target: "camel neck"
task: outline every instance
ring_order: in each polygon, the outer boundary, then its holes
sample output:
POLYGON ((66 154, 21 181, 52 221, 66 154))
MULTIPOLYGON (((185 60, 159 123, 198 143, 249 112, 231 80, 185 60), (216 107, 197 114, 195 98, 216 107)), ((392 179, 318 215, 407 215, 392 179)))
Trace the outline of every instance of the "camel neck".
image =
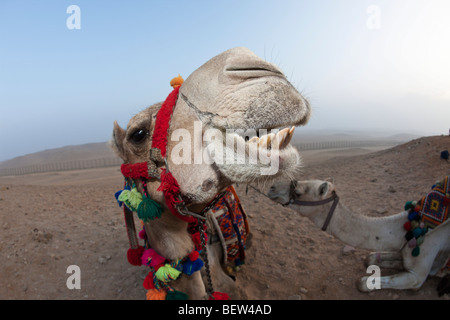
MULTIPOLYGON (((352 212, 342 204, 338 204, 334 215, 327 230, 331 234, 338 238, 345 243, 356 247, 365 248, 371 250, 400 250, 405 241, 404 236, 405 232, 403 228, 404 221, 407 221, 407 211, 390 216, 384 217, 370 217, 358 214, 352 212)), ((324 210, 324 215, 323 219, 325 219, 326 210, 324 210)))
POLYGON ((166 210, 162 215, 161 218, 144 224, 144 226, 150 246, 163 257, 170 260, 176 260, 188 255, 193 249, 194 245, 192 241, 191 236, 188 231, 188 223, 172 215, 170 211, 166 210))

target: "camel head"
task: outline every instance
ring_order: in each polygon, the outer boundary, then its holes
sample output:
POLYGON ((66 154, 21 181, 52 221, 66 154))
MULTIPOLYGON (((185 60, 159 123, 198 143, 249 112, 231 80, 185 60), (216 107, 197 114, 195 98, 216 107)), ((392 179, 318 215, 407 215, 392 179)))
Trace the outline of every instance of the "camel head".
POLYGON ((304 181, 284 181, 276 182, 269 188, 268 196, 271 200, 292 208, 293 209, 301 212, 301 214, 312 219, 315 217, 309 216, 317 212, 317 207, 312 207, 302 206, 300 211, 300 207, 292 202, 296 200, 302 201, 315 202, 330 198, 335 191, 334 184, 328 181, 316 180, 308 180, 304 181))
MULTIPOLYGON (((300 158, 297 150, 289 144, 295 127, 306 124, 310 116, 310 107, 308 102, 288 81, 281 71, 275 66, 261 59, 246 48, 233 48, 213 58, 193 72, 181 85, 170 123, 168 134, 166 163, 162 162, 157 165, 161 167, 168 165, 170 171, 180 185, 180 191, 187 203, 198 204, 207 203, 219 192, 235 182, 245 183, 264 180, 294 173, 300 167, 300 158)), ((144 162, 148 160, 152 142, 152 135, 158 111, 163 103, 158 103, 140 112, 130 120, 125 131, 115 121, 112 145, 117 154, 127 163, 144 162)), ((151 181, 148 185, 150 196, 162 200, 162 195, 157 193, 151 181)))

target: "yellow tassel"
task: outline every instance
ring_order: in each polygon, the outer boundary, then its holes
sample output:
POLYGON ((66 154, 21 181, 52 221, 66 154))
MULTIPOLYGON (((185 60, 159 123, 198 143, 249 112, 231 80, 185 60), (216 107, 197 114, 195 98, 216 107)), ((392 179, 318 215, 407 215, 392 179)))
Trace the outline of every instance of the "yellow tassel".
POLYGON ((177 279, 181 273, 181 272, 176 269, 172 267, 168 264, 165 264, 165 266, 160 267, 157 271, 155 275, 156 275, 157 279, 163 282, 168 282, 177 279))
POLYGON ((119 196, 118 200, 124 203, 130 210, 135 211, 136 211, 139 205, 142 201, 142 196, 136 188, 135 187, 130 190, 124 190, 119 196))
POLYGON ((166 298, 167 293, 165 290, 151 289, 147 291, 146 298, 148 300, 165 300, 166 298))
POLYGON ((170 85, 175 89, 177 87, 181 86, 181 85, 184 81, 182 77, 179 74, 178 77, 173 78, 170 82, 170 85))

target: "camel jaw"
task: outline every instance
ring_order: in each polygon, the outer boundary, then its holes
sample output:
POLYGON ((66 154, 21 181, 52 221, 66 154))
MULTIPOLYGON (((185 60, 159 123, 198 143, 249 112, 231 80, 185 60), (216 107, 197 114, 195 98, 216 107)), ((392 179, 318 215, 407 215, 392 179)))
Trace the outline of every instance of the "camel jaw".
POLYGON ((207 146, 208 153, 215 163, 220 172, 231 181, 236 182, 246 183, 275 178, 284 174, 291 176, 301 167, 301 160, 298 151, 289 144, 294 134, 295 127, 289 128, 267 130, 269 129, 226 130, 225 139, 215 141, 207 146))

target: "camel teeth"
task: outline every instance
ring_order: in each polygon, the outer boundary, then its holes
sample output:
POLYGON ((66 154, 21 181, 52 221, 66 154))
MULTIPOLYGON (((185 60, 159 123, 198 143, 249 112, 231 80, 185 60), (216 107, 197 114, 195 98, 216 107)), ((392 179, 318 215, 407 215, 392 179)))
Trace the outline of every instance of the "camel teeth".
POLYGON ((293 136, 294 131, 295 127, 285 128, 276 133, 272 133, 259 137, 255 136, 248 140, 248 145, 255 145, 262 148, 273 149, 282 149, 286 147, 290 142, 293 136))
POLYGON ((259 146, 263 148, 267 148, 267 149, 271 148, 271 144, 275 136, 274 132, 269 134, 265 135, 260 138, 259 141, 259 146))
POLYGON ((277 133, 274 140, 272 144, 272 148, 275 149, 280 149, 284 148, 287 144, 285 142, 288 135, 289 130, 290 129, 287 128, 283 129, 277 133))
POLYGON ((259 142, 259 138, 256 136, 252 137, 248 142, 250 144, 257 143, 259 142))
POLYGON ((295 131, 295 127, 293 125, 289 131, 289 134, 292 135, 293 135, 294 131, 295 131))

